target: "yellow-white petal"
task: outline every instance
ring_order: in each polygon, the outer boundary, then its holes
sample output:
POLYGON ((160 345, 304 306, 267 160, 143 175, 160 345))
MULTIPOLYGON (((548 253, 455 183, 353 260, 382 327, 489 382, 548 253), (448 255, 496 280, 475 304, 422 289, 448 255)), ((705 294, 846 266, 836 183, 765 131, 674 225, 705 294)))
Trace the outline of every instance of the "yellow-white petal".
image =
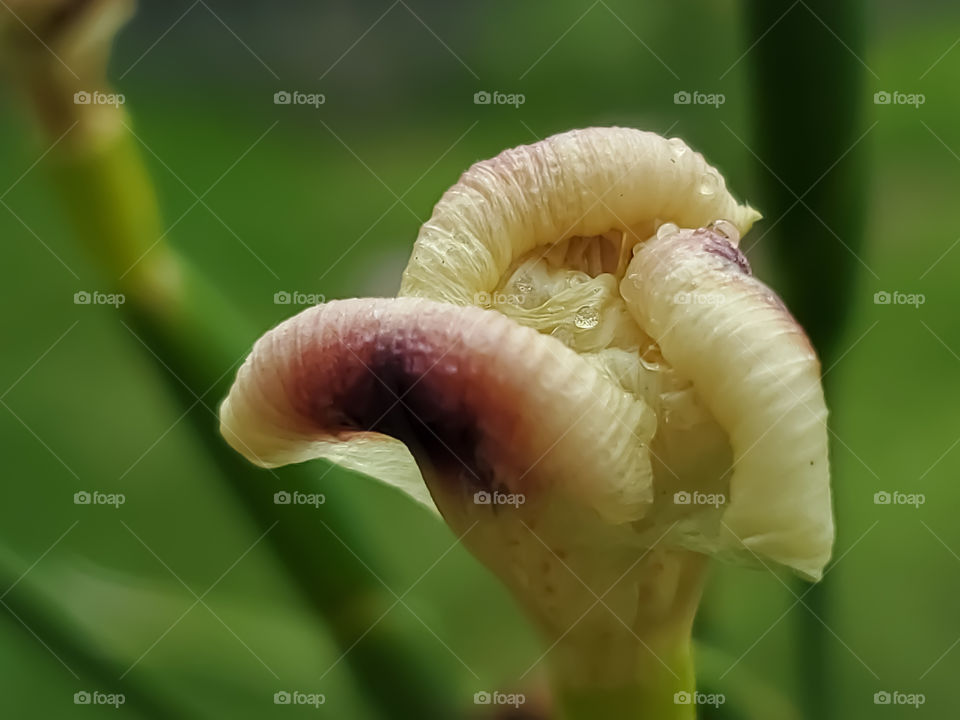
MULTIPOLYGON (((678 138, 668 140, 654 133, 626 128, 589 128, 556 135, 534 144, 507 150, 492 159, 476 163, 443 196, 420 232, 399 294, 425 297, 457 304, 479 304, 478 294, 493 292, 516 259, 534 249, 572 238, 591 238, 615 230, 644 240, 666 221, 693 228, 723 217, 745 232, 760 215, 750 207, 738 204, 727 190, 722 175, 678 138)), ((594 264, 603 265, 602 256, 594 264)))
POLYGON ((448 517, 472 502, 474 492, 504 489, 536 503, 550 491, 572 498, 613 524, 642 518, 652 499, 651 467, 644 445, 653 436, 655 421, 646 405, 614 385, 562 343, 491 311, 410 298, 337 301, 311 308, 277 326, 257 342, 221 408, 221 431, 233 447, 252 461, 265 467, 323 457, 394 484, 429 505, 420 475, 403 445, 409 447, 426 477, 434 500, 448 517))
POLYGON ((830 556, 834 534, 829 484, 826 415, 819 361, 804 332, 772 290, 751 276, 745 259, 723 234, 707 228, 663 233, 638 246, 621 287, 628 308, 640 326, 656 340, 667 363, 694 382, 693 386, 730 439, 734 459, 729 485, 729 496, 718 532, 719 549, 775 561, 817 580, 830 556))

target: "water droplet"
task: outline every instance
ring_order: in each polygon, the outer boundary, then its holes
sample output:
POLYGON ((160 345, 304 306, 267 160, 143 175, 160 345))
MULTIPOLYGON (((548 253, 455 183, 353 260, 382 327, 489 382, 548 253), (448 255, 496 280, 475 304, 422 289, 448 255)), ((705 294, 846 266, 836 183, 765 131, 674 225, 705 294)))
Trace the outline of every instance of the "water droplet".
POLYGON ((707 225, 709 229, 727 239, 732 245, 737 245, 740 239, 740 233, 737 227, 730 221, 723 219, 719 219, 707 225))
POLYGON ((638 357, 640 363, 643 368, 649 371, 659 371, 663 368, 659 363, 650 361, 645 358, 642 355, 638 357))
POLYGON ((674 223, 667 222, 659 226, 656 233, 658 239, 662 240, 677 233, 679 230, 678 226, 674 223))
POLYGON ((581 329, 591 329, 595 327, 599 324, 599 313, 595 307, 586 305, 579 308, 576 313, 574 320, 574 324, 581 329))
POLYGON ((689 150, 686 144, 682 139, 675 137, 668 140, 668 144, 672 153, 678 158, 684 155, 689 150))
POLYGON ((706 172, 700 177, 699 193, 702 195, 709 196, 715 194, 720 184, 717 175, 713 172, 706 172))
POLYGON ((520 275, 514 283, 514 287, 518 293, 525 295, 533 291, 533 285, 528 275, 520 275))

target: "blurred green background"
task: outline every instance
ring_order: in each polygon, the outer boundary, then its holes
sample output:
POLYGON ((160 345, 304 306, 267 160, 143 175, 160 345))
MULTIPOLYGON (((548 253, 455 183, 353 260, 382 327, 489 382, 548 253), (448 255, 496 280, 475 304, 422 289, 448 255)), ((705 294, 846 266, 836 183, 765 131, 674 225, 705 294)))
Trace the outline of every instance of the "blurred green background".
MULTIPOLYGON (((328 298, 393 294, 417 231, 440 195, 472 162, 569 128, 616 123, 683 137, 722 171, 735 195, 756 205, 766 216, 743 241, 756 273, 776 286, 829 296, 830 256, 816 256, 818 243, 852 258, 844 306, 817 310, 840 334, 825 356, 833 418, 833 478, 839 517, 836 559, 813 611, 795 600, 806 588, 767 572, 714 566, 697 631, 715 654, 702 678, 728 697, 727 718, 763 687, 801 708, 811 707, 805 638, 818 634, 823 672, 832 679, 827 703, 836 717, 952 717, 960 705, 954 686, 960 667, 960 527, 953 515, 960 503, 960 322, 960 206, 954 201, 960 177, 960 7, 944 2, 917 7, 875 2, 858 22, 859 45, 804 3, 784 3, 763 30, 740 3, 521 2, 241 3, 144 2, 116 45, 110 76, 125 99, 160 197, 171 244, 197 265, 252 325, 247 344, 296 309, 273 303, 277 291, 321 293, 328 298), (805 243, 806 237, 777 237, 779 217, 762 203, 780 183, 767 147, 811 155, 837 123, 851 134, 813 176, 842 174, 856 161, 862 198, 834 196, 840 215, 865 207, 863 240, 815 223, 806 265, 777 262, 774 242, 805 243), (829 90, 832 73, 816 73, 794 99, 789 77, 775 95, 758 94, 754 81, 800 16, 806 18, 810 48, 827 47, 861 85, 839 108, 829 90), (922 707, 874 705, 877 691, 925 694, 922 707), (279 90, 325 94, 321 107, 273 104, 279 90), (795 119, 787 140, 764 124, 764 103, 795 119), (925 494, 921 507, 874 504, 877 491, 925 494), (523 106, 473 104, 480 90, 524 94, 523 106), (722 106, 674 104, 675 92, 723 93, 722 106), (922 106, 874 104, 878 91, 924 94, 922 106), (874 303, 878 291, 924 294, 922 306, 874 303), (810 99, 821 83, 825 102, 810 99)), ((271 525, 252 521, 231 495, 152 357, 113 307, 74 305, 76 291, 108 291, 114 283, 78 245, 51 184, 44 141, 12 91, 0 94, 0 234, 3 254, 0 436, 3 440, 2 560, 21 581, 0 591, 0 707, 5 717, 378 717, 325 620, 312 613, 261 538, 271 525), (82 658, 63 654, 47 618, 58 617, 60 631, 125 672, 111 684, 89 676, 82 658), (74 692, 128 692, 121 710, 73 705, 74 692), (323 692, 321 708, 274 706, 275 691, 323 692), (124 493, 122 508, 73 504, 79 490, 124 493), (136 680, 177 710, 138 708, 127 689, 136 680), (50 607, 35 617, 24 614, 36 592, 50 607)), ((526 691, 531 711, 544 681, 539 667, 519 681, 545 650, 500 584, 457 545, 453 535, 403 498, 365 479, 316 465, 328 506, 283 508, 276 520, 316 525, 317 554, 334 541, 321 521, 333 502, 349 500, 355 532, 370 539, 355 561, 391 590, 372 600, 372 617, 419 649, 469 714, 474 691, 498 689, 526 691)), ((213 435, 218 397, 206 397, 189 412, 213 435)), ((262 472, 263 503, 284 486, 281 478, 262 472)), ((816 57, 788 57, 800 71, 816 57)))

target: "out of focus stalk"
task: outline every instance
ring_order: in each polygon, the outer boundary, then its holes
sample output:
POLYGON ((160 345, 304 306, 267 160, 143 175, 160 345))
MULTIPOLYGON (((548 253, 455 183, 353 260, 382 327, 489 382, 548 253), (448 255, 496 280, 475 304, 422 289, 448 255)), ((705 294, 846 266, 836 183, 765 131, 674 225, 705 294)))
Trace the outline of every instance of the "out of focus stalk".
MULTIPOLYGON (((111 656, 97 639, 86 634, 81 634, 65 620, 66 616, 53 599, 28 577, 23 577, 5 553, 0 553, 0 587, 14 589, 4 593, 0 599, 5 611, 16 619, 14 626, 23 630, 25 635, 32 637, 33 628, 42 628, 43 644, 73 673, 75 668, 80 671, 77 690, 89 683, 105 692, 112 692, 126 668, 126 664, 111 656)), ((125 697, 124 705, 129 703, 139 715, 160 720, 173 717, 191 717, 184 704, 171 696, 168 688, 161 687, 146 679, 134 677, 124 681, 122 691, 125 697)))
MULTIPOLYGON (((746 43, 759 39, 746 58, 752 71, 754 138, 750 145, 766 168, 758 166, 760 199, 778 272, 776 289, 810 337, 826 369, 838 355, 857 275, 869 270, 860 258, 864 244, 865 173, 864 165, 869 127, 863 123, 864 79, 870 71, 865 61, 863 1, 835 2, 828 0, 747 0, 746 43)), ((800 695, 807 717, 825 719, 837 716, 829 700, 838 697, 826 644, 834 642, 812 612, 831 625, 830 584, 828 580, 813 587, 804 600, 810 611, 803 610, 795 629, 802 673, 800 695)), ((844 508, 834 503, 838 527, 842 533, 844 508)), ((829 376, 824 383, 829 405, 831 385, 829 376)))
MULTIPOLYGON (((260 531, 274 525, 265 539, 306 599, 345 650, 344 662, 353 670, 367 697, 385 717, 453 717, 454 668, 429 666, 411 638, 391 630, 381 616, 391 603, 378 579, 356 559, 359 555, 376 568, 375 553, 358 530, 350 494, 325 487, 324 526, 280 518, 265 475, 228 448, 219 435, 213 404, 226 393, 234 369, 257 334, 200 274, 168 245, 154 190, 123 109, 114 105, 76 102, 75 93, 110 92, 104 71, 113 37, 133 9, 127 0, 47 3, 14 3, 30 30, 9 22, 2 26, 4 63, 27 98, 47 146, 60 138, 49 155, 57 188, 78 237, 100 266, 104 280, 126 295, 126 322, 141 340, 163 379, 187 410, 189 419, 221 471, 220 477, 260 531)), ((319 469, 294 467, 277 472, 288 488, 305 489, 316 483, 319 469)))

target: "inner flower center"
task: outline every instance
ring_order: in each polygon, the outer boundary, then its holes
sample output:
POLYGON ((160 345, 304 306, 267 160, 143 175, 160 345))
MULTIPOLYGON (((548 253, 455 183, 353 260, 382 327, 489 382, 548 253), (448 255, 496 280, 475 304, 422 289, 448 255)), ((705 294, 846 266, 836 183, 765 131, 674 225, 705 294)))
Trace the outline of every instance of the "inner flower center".
POLYGON ((630 258, 630 249, 637 240, 629 238, 623 231, 613 230, 592 237, 574 236, 550 245, 545 249, 536 250, 529 255, 544 257, 552 265, 582 272, 594 277, 604 274, 611 274, 620 279, 624 274, 630 258))
POLYGON ((574 236, 545 247, 539 247, 517 258, 488 299, 487 306, 543 333, 552 335, 581 354, 595 352, 608 348, 619 348, 637 353, 654 345, 630 317, 619 291, 619 284, 625 273, 636 240, 619 231, 610 231, 600 235, 589 237, 574 236))
MULTIPOLYGON (((650 517, 678 519, 693 513, 700 517, 712 514, 717 522, 723 507, 693 507, 674 502, 674 494, 696 490, 725 498, 729 495, 729 471, 732 455, 726 436, 702 402, 689 380, 680 376, 663 357, 657 343, 635 323, 619 290, 635 245, 643 240, 631 232, 611 231, 592 237, 574 236, 519 256, 504 274, 495 290, 482 298, 484 304, 517 322, 559 339, 628 393, 652 406, 660 419, 658 431, 650 447, 654 459, 655 505, 663 506, 650 517)), ((676 231, 676 226, 668 226, 667 231, 676 231)))

